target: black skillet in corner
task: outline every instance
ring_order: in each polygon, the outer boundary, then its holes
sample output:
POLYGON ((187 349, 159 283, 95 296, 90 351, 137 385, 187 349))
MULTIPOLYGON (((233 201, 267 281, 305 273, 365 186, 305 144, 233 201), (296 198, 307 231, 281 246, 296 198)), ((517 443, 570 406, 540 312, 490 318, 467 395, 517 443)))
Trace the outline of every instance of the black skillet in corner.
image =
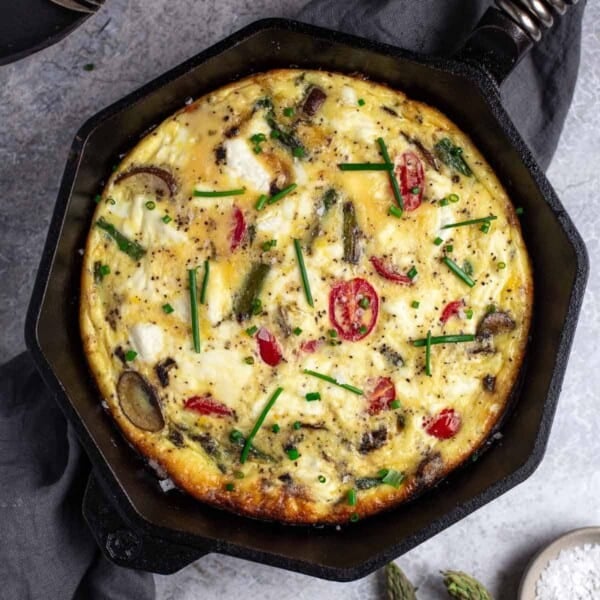
MULTIPOLYGON (((76 136, 65 171, 29 311, 26 331, 27 343, 41 373, 76 430, 95 470, 84 500, 84 514, 101 548, 111 560, 126 566, 165 573, 174 572, 205 553, 218 552, 338 581, 361 578, 432 536, 526 479, 543 459, 584 292, 588 268, 585 246, 551 187, 501 106, 498 85, 529 47, 536 32, 496 9, 489 9, 458 60, 441 60, 417 55, 389 46, 287 20, 266 20, 250 25, 89 119, 76 136), (257 521, 214 509, 178 492, 164 493, 102 410, 99 395, 88 370, 77 326, 81 253, 93 213, 93 198, 120 152, 129 149, 143 134, 181 106, 187 97, 196 97, 249 73, 290 66, 362 73, 439 108, 469 134, 495 170, 516 205, 524 207, 523 230, 534 268, 536 298, 528 359, 522 370, 521 384, 515 392, 515 408, 502 426, 503 440, 416 501, 341 529, 298 527, 257 521)), ((562 0, 537 1, 563 5, 562 0)))

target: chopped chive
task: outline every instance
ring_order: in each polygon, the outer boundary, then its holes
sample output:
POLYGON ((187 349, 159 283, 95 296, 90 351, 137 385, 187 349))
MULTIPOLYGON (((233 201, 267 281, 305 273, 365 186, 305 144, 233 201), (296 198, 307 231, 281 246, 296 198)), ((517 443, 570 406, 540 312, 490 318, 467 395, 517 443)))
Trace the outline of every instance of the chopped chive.
POLYGON ((389 404, 390 408, 395 409, 399 409, 401 406, 401 404, 399 400, 394 400, 389 404))
POLYGON ((287 107, 283 109, 283 112, 284 116, 289 117, 293 116, 294 114, 294 109, 291 107, 287 107))
POLYGON ((307 303, 313 308, 314 304, 309 281, 302 252, 300 241, 298 239, 294 239, 294 245, 299 268, 306 299, 307 303))
POLYGON ((227 483, 225 486, 226 491, 230 492, 234 491, 235 487, 233 483, 227 483))
POLYGON ((168 303, 162 305, 162 309, 165 314, 170 314, 174 312, 174 308, 168 303))
POLYGON ((296 460, 301 456, 299 452, 296 448, 290 448, 286 452, 290 460, 296 460))
POLYGON ((464 272, 468 275, 473 275, 474 270, 472 265, 470 261, 464 259, 462 268, 464 272))
POLYGON ((262 301, 258 298, 254 298, 252 301, 251 306, 251 310, 253 315, 259 315, 262 311, 262 301))
POLYGON ((267 202, 268 198, 267 195, 262 194, 259 198, 255 205, 256 210, 261 211, 264 207, 267 202))
POLYGON ((305 149, 299 146, 294 148, 293 147, 292 154, 294 157, 301 158, 305 156, 306 154, 305 149))
POLYGON ((390 485, 395 488, 398 488, 405 478, 404 473, 397 471, 393 469, 386 469, 384 474, 382 474, 381 479, 382 483, 390 485))
POLYGON ((439 246, 443 243, 443 239, 439 237, 436 237, 434 240, 434 244, 438 246, 439 246))
POLYGON ((454 274, 470 287, 474 287, 476 282, 451 259, 445 256, 442 260, 454 274))
POLYGON ((300 421, 295 421, 293 424, 293 428, 294 430, 298 430, 301 429, 302 425, 300 421))
POLYGON ((494 304, 491 304, 486 307, 486 314, 496 313, 496 308, 494 304))
POLYGON ((327 332, 330 337, 335 338, 338 336, 337 330, 333 329, 329 329, 328 332, 327 332))
POLYGON ((412 301, 411 305, 413 309, 418 309, 420 305, 420 302, 415 300, 416 301, 412 301))
POLYGON ((248 457, 248 455, 252 446, 252 442, 263 423, 269 411, 275 403, 275 402, 284 389, 280 386, 272 395, 259 416, 251 432, 247 438, 241 453, 240 461, 243 465, 248 457))
POLYGON ((368 162, 364 163, 339 163, 338 168, 343 171, 391 171, 394 166, 390 163, 371 163, 368 162))
POLYGON ((355 522, 357 522, 360 518, 358 514, 358 513, 355 512, 350 515, 350 521, 354 523, 355 522))
POLYGON ((274 433, 278 433, 280 430, 280 426, 277 424, 273 424, 272 428, 271 426, 271 431, 274 433))
POLYGON ((359 329, 359 333, 363 334, 367 333, 368 329, 367 327, 363 325, 359 329))
POLYGON ((281 133, 278 130, 272 129, 270 133, 270 137, 274 139, 277 139, 281 137, 281 133))
POLYGON ((321 483, 325 483, 327 481, 325 477, 323 475, 319 475, 318 477, 318 481, 321 483))
POLYGON ((99 194, 98 194, 94 197, 94 201, 97 205, 98 204, 101 202, 102 198, 103 197, 99 194))
POLYGON ((233 472, 233 476, 237 479, 243 479, 245 476, 243 472, 238 470, 237 470, 233 472))
POLYGON ((442 198, 444 199, 440 200, 439 205, 443 207, 448 206, 449 202, 450 201, 446 198, 442 198))
POLYGON ((363 395, 364 393, 362 390, 354 386, 348 384, 340 383, 334 378, 330 376, 323 374, 317 372, 309 369, 304 369, 303 372, 308 375, 315 377, 333 384, 348 390, 358 395, 363 395))
POLYGON ((154 201, 147 201, 145 204, 146 208, 149 210, 154 210, 156 207, 156 205, 154 201))
POLYGON ((431 368, 431 333, 432 332, 428 331, 426 341, 426 350, 425 369, 426 375, 430 376, 432 375, 431 368))
POLYGON ((347 504, 350 506, 355 506, 357 502, 356 494, 356 490, 354 489, 350 489, 347 493, 347 504))
POLYGON ((197 279, 196 275, 197 273, 196 268, 192 269, 188 269, 189 288, 190 298, 190 304, 192 328, 193 343, 195 352, 199 353, 201 349, 200 336, 199 330, 198 315, 197 290, 197 279))
POLYGON ((460 198, 459 197, 457 194, 453 193, 447 196, 449 202, 454 203, 458 202, 460 198))
POLYGON ((370 304, 370 302, 369 298, 365 296, 360 299, 358 303, 361 308, 365 309, 369 308, 370 304))
POLYGON ((307 401, 316 401, 321 400, 321 396, 319 392, 312 392, 306 394, 305 397, 307 401))
POLYGON ((204 274, 201 288, 200 301, 201 304, 206 304, 206 299, 207 289, 210 272, 210 264, 208 258, 204 263, 204 274))
POLYGON ((402 210, 396 206, 395 205, 391 205, 388 210, 388 215, 393 216, 397 218, 401 218, 403 214, 402 210))
POLYGON ((253 357, 249 356, 244 358, 244 363, 248 365, 253 365, 255 361, 253 357))
POLYGON ((517 207, 515 211, 516 214, 519 215, 519 216, 524 214, 524 210, 523 207, 517 207))
POLYGON ((262 247, 263 251, 268 251, 277 245, 277 240, 273 239, 267 241, 262 244, 262 247))
POLYGON ((414 195, 419 194, 420 190, 421 189, 417 186, 416 186, 410 189, 411 193, 412 194, 414 195))
POLYGON ((245 331, 246 334, 251 337, 258 331, 258 327, 257 326, 254 326, 247 328, 245 331))
POLYGON ((235 442, 239 442, 239 441, 244 439, 242 432, 234 429, 230 433, 229 437, 230 441, 235 442))
POLYGON ((250 141, 254 143, 255 144, 266 141, 266 135, 263 133, 258 133, 256 134, 255 134, 250 137, 250 141))
POLYGON ((488 233, 490 229, 490 225, 489 222, 485 222, 480 228, 480 229, 482 232, 487 234, 488 233))
POLYGON ((244 188, 237 189, 228 190, 220 191, 211 191, 193 190, 193 197, 223 197, 241 195, 245 193, 246 189, 244 188))
POLYGON ((365 100, 362 98, 358 99, 358 102, 357 102, 359 106, 364 106, 365 104, 365 100))
POLYGON ((112 205, 116 205, 116 200, 114 198, 110 197, 109 197, 106 202, 108 204, 112 205))
POLYGON ((505 262, 499 262, 497 266, 498 269, 505 269, 507 265, 506 264, 505 262))
POLYGON ((377 141, 380 147, 381 153, 385 163, 390 165, 391 168, 388 173, 394 196, 399 209, 404 212, 404 205, 403 200, 398 183, 396 176, 393 170, 393 166, 388 152, 387 147, 383 138, 379 137, 377 141))
POLYGON ((299 335, 302 333, 302 329, 299 327, 297 327, 293 329, 293 331, 294 335, 298 336, 299 335))
POLYGON ((124 356, 126 361, 129 362, 133 361, 137 356, 137 352, 133 350, 129 350, 125 352, 124 356))
POLYGON ((162 217, 162 221, 166 224, 167 224, 172 221, 172 219, 169 215, 165 215, 162 217))
POLYGON ((497 216, 491 215, 488 217, 480 218, 468 220, 460 222, 453 223, 442 226, 442 229, 445 229, 458 227, 481 223, 486 224, 489 226, 490 221, 497 219, 497 216))
POLYGON ((104 265, 99 261, 94 262, 94 282, 101 282, 106 275, 110 274, 110 265, 104 265))
POLYGON ((471 309, 465 309, 464 312, 467 319, 472 319, 473 315, 473 310, 471 309))
MULTIPOLYGON (((443 344, 448 343, 452 343, 471 342, 475 340, 475 334, 455 334, 457 335, 433 336, 429 340, 430 345, 443 344)), ((413 347, 425 347, 427 344, 427 338, 419 339, 413 341, 413 347)))
POLYGON ((418 272, 415 266, 412 266, 410 270, 407 272, 407 276, 412 280, 413 279, 417 276, 418 272))
POLYGON ((451 244, 447 244, 445 248, 445 251, 449 253, 453 252, 453 245, 451 244))
POLYGON ((273 204, 287 195, 297 188, 297 183, 293 183, 288 186, 272 196, 267 199, 267 204, 273 204))

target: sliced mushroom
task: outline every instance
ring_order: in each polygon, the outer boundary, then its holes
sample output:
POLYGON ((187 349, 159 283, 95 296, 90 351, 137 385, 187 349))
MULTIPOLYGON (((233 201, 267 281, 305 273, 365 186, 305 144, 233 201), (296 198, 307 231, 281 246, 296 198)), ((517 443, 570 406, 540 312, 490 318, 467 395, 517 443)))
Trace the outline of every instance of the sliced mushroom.
POLYGON ((377 349, 386 359, 392 366, 400 367, 404 365, 404 361, 400 353, 395 350, 388 345, 384 344, 377 349))
POLYGON ((505 312, 499 311, 495 311, 487 314, 483 317, 478 325, 476 334, 478 338, 488 338, 504 332, 515 330, 516 325, 515 321, 505 312))
POLYGON ((278 306, 276 311, 275 320, 277 324, 281 330, 284 337, 289 337, 292 333, 292 328, 290 324, 287 310, 283 306, 278 306))
POLYGON ((120 405, 123 412, 133 425, 143 430, 154 432, 160 431, 164 427, 165 423, 163 416, 160 409, 158 398, 154 389, 137 371, 127 370, 122 373, 117 384, 117 389, 120 405))
POLYGON ((409 136, 406 132, 401 132, 402 135, 406 140, 408 142, 416 147, 422 157, 434 170, 439 171, 440 169, 438 160, 431 150, 429 150, 418 138, 409 136))
POLYGON ((421 461, 418 466, 415 476, 416 483, 420 487, 426 487, 430 485, 442 474, 444 467, 444 462, 439 452, 429 452, 421 461))
POLYGON ((487 374, 487 375, 483 377, 482 381, 484 389, 489 392, 492 393, 495 391, 496 379, 494 376, 487 374))
POLYGON ((362 454, 366 454, 382 447, 387 440, 387 428, 384 426, 379 427, 381 428, 364 433, 359 446, 359 452, 362 454))
POLYGON ((165 387, 169 385, 169 370, 174 367, 178 367, 176 362, 172 357, 167 357, 167 358, 157 363, 155 367, 155 371, 158 379, 162 386, 165 387))
POLYGON ((166 188, 169 196, 173 197, 177 192, 178 187, 175 177, 168 171, 162 168, 150 165, 132 167, 117 176, 114 182, 116 185, 129 178, 137 176, 140 183, 146 191, 150 191, 160 197, 164 195, 166 188))
POLYGON ((319 87, 312 86, 309 91, 304 102, 302 110, 305 115, 310 116, 314 116, 321 107, 325 101, 327 97, 326 93, 319 87))

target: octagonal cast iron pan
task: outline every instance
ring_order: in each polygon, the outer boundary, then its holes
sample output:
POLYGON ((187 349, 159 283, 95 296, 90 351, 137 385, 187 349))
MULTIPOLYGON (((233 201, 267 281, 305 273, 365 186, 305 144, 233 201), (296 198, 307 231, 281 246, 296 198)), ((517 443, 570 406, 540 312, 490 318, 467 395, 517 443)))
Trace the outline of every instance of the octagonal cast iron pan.
POLYGON ((99 545, 110 559, 122 565, 163 573, 172 573, 206 553, 217 552, 343 582, 362 577, 424 541, 527 478, 541 461, 550 431, 583 296, 588 268, 585 246, 555 194, 500 104, 499 84, 533 43, 534 33, 498 9, 488 10, 459 57, 450 61, 426 57, 375 42, 287 20, 263 20, 249 26, 179 66, 91 118, 77 134, 70 153, 30 305, 26 328, 27 344, 42 375, 74 427, 93 464, 95 480, 90 481, 84 501, 84 514, 99 545), (522 229, 533 264, 536 301, 527 361, 523 366, 513 410, 502 426, 502 440, 417 500, 368 519, 340 527, 292 526, 255 520, 214 509, 178 491, 163 493, 139 456, 127 444, 101 406, 101 399, 86 364, 78 327, 79 283, 83 248, 95 206, 92 200, 121 153, 129 149, 151 128, 181 107, 188 98, 199 96, 249 74, 282 67, 317 68, 348 73, 359 72, 439 108, 469 134, 495 170, 516 206, 523 206, 522 229))

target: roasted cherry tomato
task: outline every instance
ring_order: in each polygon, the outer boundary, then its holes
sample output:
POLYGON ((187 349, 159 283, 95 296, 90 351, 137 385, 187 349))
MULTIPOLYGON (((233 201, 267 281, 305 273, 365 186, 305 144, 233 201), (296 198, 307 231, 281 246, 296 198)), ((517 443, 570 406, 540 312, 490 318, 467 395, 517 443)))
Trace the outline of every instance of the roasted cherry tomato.
POLYGON ((368 410, 369 414, 374 415, 379 413, 383 410, 389 408, 390 404, 396 399, 395 387, 391 379, 386 377, 379 377, 368 380, 368 390, 367 394, 368 406, 368 410))
POLYGON ((225 416, 229 416, 233 415, 233 411, 225 405, 217 401, 209 394, 202 396, 195 396, 188 398, 185 402, 184 407, 204 415, 225 416))
POLYGON ((246 232, 246 224, 243 212, 238 206, 234 206, 233 210, 232 225, 230 236, 230 250, 233 252, 238 248, 242 241, 246 232))
POLYGON ((395 173, 400 185, 400 189, 403 200, 405 211, 411 211, 419 207, 422 201, 423 191, 425 179, 423 166, 418 156, 412 152, 405 152, 395 160, 395 173))
POLYGON ((309 353, 314 353, 323 342, 320 340, 314 339, 312 340, 308 340, 301 343, 300 348, 303 351, 309 353))
POLYGON ((423 426, 428 434, 443 440, 451 438, 461 429, 461 419, 454 409, 442 409, 436 416, 424 419, 423 426))
POLYGON ((329 300, 329 312, 330 320, 340 336, 346 341, 358 341, 367 336, 373 329, 377 321, 379 301, 376 291, 365 279, 356 278, 349 281, 344 281, 336 283, 331 290, 329 300))
POLYGON ((449 303, 443 310, 440 319, 441 323, 446 323, 451 317, 455 315, 459 315, 460 312, 464 305, 463 299, 458 301, 454 301, 449 303))
POLYGON ((375 270, 379 275, 388 280, 409 285, 413 283, 412 279, 406 275, 398 273, 385 263, 383 259, 374 256, 369 259, 375 270))
POLYGON ((258 331, 256 336, 260 355, 264 362, 273 367, 278 365, 282 358, 282 351, 275 337, 265 328, 261 327, 258 331))

